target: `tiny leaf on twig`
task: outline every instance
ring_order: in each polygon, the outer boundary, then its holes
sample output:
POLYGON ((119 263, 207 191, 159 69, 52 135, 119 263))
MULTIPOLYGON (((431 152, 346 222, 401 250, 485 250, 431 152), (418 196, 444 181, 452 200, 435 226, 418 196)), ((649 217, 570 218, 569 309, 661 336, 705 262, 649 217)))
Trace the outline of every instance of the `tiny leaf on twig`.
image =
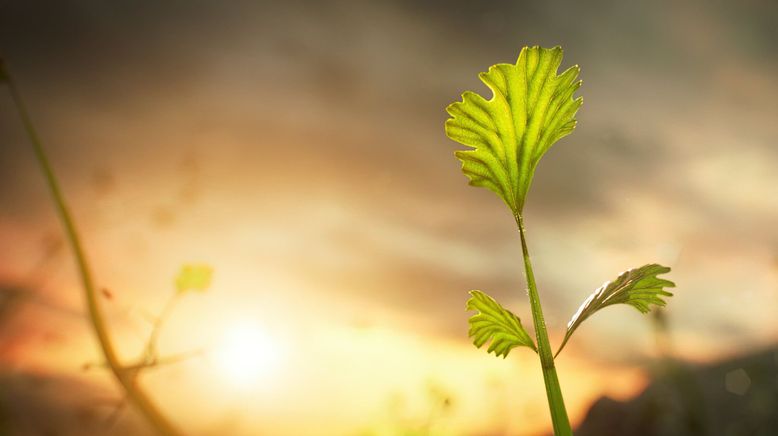
POLYGON ((534 342, 523 327, 519 318, 511 312, 503 307, 491 297, 480 291, 474 290, 470 292, 471 297, 466 304, 467 310, 474 310, 480 312, 469 318, 469 335, 473 340, 474 345, 479 348, 491 340, 487 353, 494 352, 496 356, 506 357, 512 349, 518 346, 526 346, 537 352, 534 342))
POLYGON ((190 291, 197 291, 202 292, 206 290, 210 287, 213 271, 211 267, 207 265, 184 265, 180 271, 176 279, 176 288, 178 293, 184 293, 190 291))
POLYGON ((641 267, 628 270, 620 274, 615 280, 605 283, 591 294, 581 305, 568 324, 564 339, 556 354, 559 354, 573 333, 584 320, 602 308, 616 304, 627 304, 633 306, 642 313, 650 312, 650 305, 663 306, 667 303, 662 298, 674 295, 663 288, 676 287, 674 282, 664 279, 658 278, 657 275, 668 273, 671 268, 656 264, 648 264, 641 267))

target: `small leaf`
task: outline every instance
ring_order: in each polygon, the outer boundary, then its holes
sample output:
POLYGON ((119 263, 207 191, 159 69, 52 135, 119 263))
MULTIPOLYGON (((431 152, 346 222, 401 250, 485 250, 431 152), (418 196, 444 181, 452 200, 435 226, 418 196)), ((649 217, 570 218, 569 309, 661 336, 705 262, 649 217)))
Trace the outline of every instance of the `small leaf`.
POLYGON ((491 340, 487 353, 494 352, 496 356, 507 357, 511 349, 520 346, 526 346, 537 352, 534 342, 523 327, 519 318, 511 312, 503 307, 487 294, 476 290, 470 291, 471 298, 466 303, 467 310, 474 310, 480 312, 469 318, 469 336, 473 338, 474 345, 479 348, 491 340))
POLYGON ((642 313, 650 312, 650 305, 665 306, 666 302, 662 298, 674 295, 663 288, 676 287, 674 282, 656 277, 658 275, 670 272, 671 268, 656 264, 649 264, 641 267, 628 270, 622 273, 613 281, 605 283, 588 297, 579 308, 567 325, 567 332, 561 345, 556 354, 559 354, 573 333, 584 320, 602 308, 616 304, 627 304, 632 306, 642 313))
POLYGON ((572 132, 576 125, 575 115, 582 103, 582 97, 572 98, 582 83, 576 80, 580 67, 574 66, 557 75, 563 56, 561 46, 548 49, 535 46, 522 48, 516 64, 496 64, 478 76, 489 87, 494 96, 488 100, 470 90, 462 94, 462 101, 449 105, 446 110, 452 117, 445 122, 447 137, 474 149, 456 152, 456 156, 462 161, 462 170, 473 186, 487 187, 502 198, 515 214, 521 213, 537 165, 540 159, 555 142, 572 132))
POLYGON ((202 292, 206 290, 210 287, 213 270, 209 265, 184 265, 180 271, 176 279, 176 287, 178 293, 184 293, 188 291, 197 291, 202 292))

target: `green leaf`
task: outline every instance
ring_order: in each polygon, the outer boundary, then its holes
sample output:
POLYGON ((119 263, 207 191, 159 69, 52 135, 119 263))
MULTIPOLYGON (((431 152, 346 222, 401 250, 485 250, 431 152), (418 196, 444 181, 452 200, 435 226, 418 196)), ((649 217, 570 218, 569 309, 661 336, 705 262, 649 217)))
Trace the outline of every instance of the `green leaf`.
POLYGON ((657 278, 658 275, 670 272, 671 268, 656 264, 648 264, 641 267, 628 270, 620 274, 615 280, 605 283, 588 297, 579 308, 567 325, 567 332, 561 345, 556 354, 559 354, 573 333, 583 321, 602 308, 616 304, 627 304, 632 306, 642 313, 648 313, 652 305, 665 307, 666 303, 662 298, 674 295, 663 288, 675 287, 675 283, 665 279, 657 278))
POLYGON ((549 49, 535 46, 522 48, 516 64, 498 64, 479 74, 479 78, 491 89, 493 96, 489 101, 477 94, 469 91, 462 94, 462 101, 449 105, 446 110, 452 117, 445 122, 445 129, 448 137, 474 149, 456 152, 456 156, 462 161, 462 171, 470 179, 470 185, 485 187, 495 192, 517 214, 521 212, 538 162, 548 149, 557 141, 572 132, 576 125, 575 115, 582 103, 581 96, 573 100, 573 95, 582 83, 576 80, 580 70, 576 64, 558 76, 557 71, 564 55, 560 46, 549 49))
POLYGON ((203 292, 209 288, 212 280, 213 269, 207 265, 193 265, 184 265, 180 271, 176 279, 176 287, 178 293, 184 293, 190 291, 196 291, 203 292))
POLYGON ((474 345, 479 348, 491 340, 487 353, 494 352, 496 356, 507 357, 511 349, 520 346, 526 346, 537 352, 534 342, 524 329, 519 318, 511 312, 503 307, 487 294, 476 290, 470 291, 471 298, 466 303, 467 310, 474 310, 480 312, 469 318, 469 336, 473 338, 474 345))

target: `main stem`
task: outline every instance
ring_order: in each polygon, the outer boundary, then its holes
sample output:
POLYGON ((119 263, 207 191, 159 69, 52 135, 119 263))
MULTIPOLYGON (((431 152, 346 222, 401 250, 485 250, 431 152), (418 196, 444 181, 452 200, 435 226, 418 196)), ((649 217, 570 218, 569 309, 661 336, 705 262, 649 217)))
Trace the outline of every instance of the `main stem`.
POLYGON ((537 289, 526 240, 524 224, 522 215, 517 213, 515 217, 521 238, 522 248, 527 284, 538 348, 550 412, 555 436, 572 436, 572 431, 567 414, 556 370, 545 323, 540 300, 537 289))
POLYGON ((12 98, 33 148, 34 152, 52 196, 67 237, 73 251, 84 290, 90 320, 107 364, 113 374, 124 390, 128 399, 137 407, 159 434, 167 436, 176 436, 181 434, 173 425, 158 409, 136 382, 136 372, 127 370, 120 362, 107 329, 104 315, 100 307, 91 271, 73 220, 52 168, 18 90, 8 71, 3 66, 0 59, 0 80, 5 80, 9 87, 12 98))

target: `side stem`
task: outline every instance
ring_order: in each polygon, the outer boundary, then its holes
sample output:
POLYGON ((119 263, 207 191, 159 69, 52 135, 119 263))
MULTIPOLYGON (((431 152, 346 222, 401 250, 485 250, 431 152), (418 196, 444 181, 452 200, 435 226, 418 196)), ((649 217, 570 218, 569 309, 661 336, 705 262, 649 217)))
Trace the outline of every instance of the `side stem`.
POLYGON ((181 434, 174 426, 158 409, 136 382, 136 373, 125 369, 119 359, 107 329, 104 315, 100 307, 91 271, 73 220, 52 168, 18 90, 8 71, 4 67, 0 61, 0 81, 5 80, 35 154, 37 160, 52 196, 67 237, 73 251, 83 287, 88 309, 89 318, 108 366, 130 400, 148 420, 153 427, 160 435, 175 436, 181 434))
POLYGON ((540 359, 551 417, 555 436, 572 436, 572 432, 565 406, 548 337, 540 300, 537 289, 526 240, 523 218, 518 212, 515 216, 521 238, 523 257, 529 297, 537 340, 538 352, 540 359))

